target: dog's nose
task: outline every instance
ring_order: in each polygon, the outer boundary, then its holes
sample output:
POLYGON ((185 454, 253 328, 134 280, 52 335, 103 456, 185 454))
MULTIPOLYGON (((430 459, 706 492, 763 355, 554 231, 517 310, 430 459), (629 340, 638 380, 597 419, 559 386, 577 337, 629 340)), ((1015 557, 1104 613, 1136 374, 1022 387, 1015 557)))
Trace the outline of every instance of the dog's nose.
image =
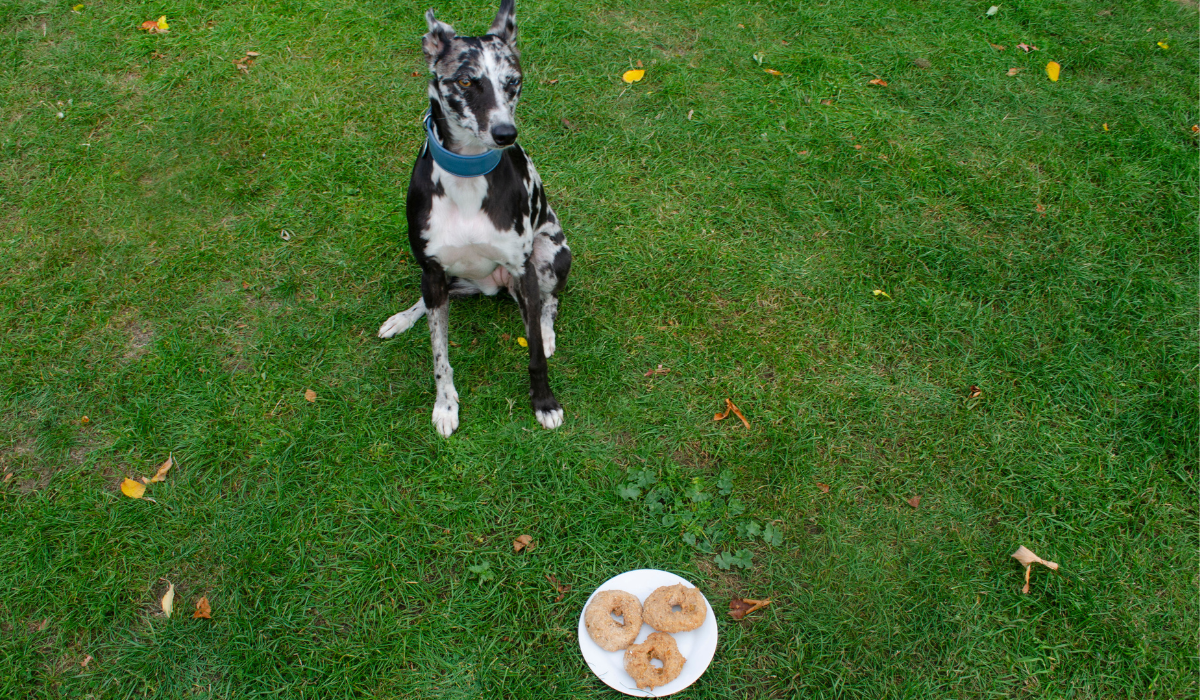
POLYGON ((508 124, 502 124, 493 127, 490 132, 495 143, 501 146, 508 146, 515 142, 518 132, 514 125, 508 124))

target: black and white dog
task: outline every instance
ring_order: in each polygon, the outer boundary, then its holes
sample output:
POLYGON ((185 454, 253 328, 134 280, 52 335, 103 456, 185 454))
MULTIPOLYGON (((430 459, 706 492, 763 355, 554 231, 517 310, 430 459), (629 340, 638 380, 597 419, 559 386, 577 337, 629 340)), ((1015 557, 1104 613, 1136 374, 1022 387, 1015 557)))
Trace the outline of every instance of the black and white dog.
POLYGON ((432 420, 440 435, 449 436, 459 427, 458 398, 448 357, 448 299, 476 294, 494 295, 504 288, 517 300, 522 313, 529 352, 530 395, 535 416, 544 428, 555 429, 563 423, 563 410, 549 388, 547 359, 554 353, 558 295, 564 288, 572 256, 534 165, 517 143, 514 111, 522 90, 522 75, 517 48, 514 0, 504 0, 487 34, 477 37, 459 37, 451 26, 436 19, 432 8, 425 14, 429 32, 423 36, 423 49, 433 76, 428 87, 430 106, 426 121, 427 141, 414 166, 407 195, 407 215, 410 246, 422 270, 421 297, 411 308, 391 316, 379 329, 380 338, 389 338, 410 328, 423 314, 428 316, 437 393, 432 420))

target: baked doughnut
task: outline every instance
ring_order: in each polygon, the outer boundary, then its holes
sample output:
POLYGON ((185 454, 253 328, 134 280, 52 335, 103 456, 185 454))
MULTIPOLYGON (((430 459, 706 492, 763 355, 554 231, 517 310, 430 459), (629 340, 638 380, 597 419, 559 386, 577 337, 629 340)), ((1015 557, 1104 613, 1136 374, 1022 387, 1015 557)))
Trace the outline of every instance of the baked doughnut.
POLYGON ((606 590, 596 594, 585 610, 585 624, 589 634, 600 647, 607 651, 618 651, 627 647, 635 640, 642 626, 642 607, 637 597, 627 592, 618 590, 606 590), (610 613, 622 616, 624 623, 618 622, 610 613))
POLYGON ((706 602, 697 588, 688 588, 681 583, 673 586, 664 586, 657 589, 647 597, 643 606, 643 615, 645 622, 658 631, 672 633, 691 631, 699 627, 703 624, 708 612, 706 602), (680 606, 681 610, 677 612, 672 610, 673 606, 680 606))
POLYGON ((667 633, 656 632, 649 635, 645 642, 631 646, 625 651, 624 660, 625 669, 634 680, 639 688, 649 691, 667 684, 678 677, 686 660, 680 653, 673 637, 667 633), (651 659, 657 659, 663 664, 662 668, 657 668, 651 663, 651 659))

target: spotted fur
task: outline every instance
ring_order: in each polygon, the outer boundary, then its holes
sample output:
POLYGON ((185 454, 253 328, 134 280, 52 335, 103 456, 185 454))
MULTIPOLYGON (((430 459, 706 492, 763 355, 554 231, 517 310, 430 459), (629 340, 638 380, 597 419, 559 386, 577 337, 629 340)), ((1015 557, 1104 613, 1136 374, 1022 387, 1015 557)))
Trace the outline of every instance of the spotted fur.
POLYGON ((570 250, 535 167, 516 141, 515 108, 520 97, 522 75, 516 43, 514 0, 503 0, 487 35, 461 38, 450 25, 436 19, 432 9, 426 13, 428 32, 421 41, 431 74, 428 93, 433 124, 442 145, 459 154, 472 155, 503 147, 501 161, 491 173, 475 178, 456 177, 440 167, 425 148, 416 161, 408 189, 407 210, 410 245, 422 272, 422 297, 413 306, 388 318, 378 332, 385 339, 409 329, 423 315, 428 315, 437 390, 432 420, 440 434, 447 437, 458 428, 458 397, 448 356, 448 299, 476 294, 493 295, 504 289, 519 302, 529 346, 530 397, 535 417, 545 428, 556 428, 563 423, 563 411, 549 387, 547 358, 555 352, 556 339, 553 325, 572 260, 570 250))

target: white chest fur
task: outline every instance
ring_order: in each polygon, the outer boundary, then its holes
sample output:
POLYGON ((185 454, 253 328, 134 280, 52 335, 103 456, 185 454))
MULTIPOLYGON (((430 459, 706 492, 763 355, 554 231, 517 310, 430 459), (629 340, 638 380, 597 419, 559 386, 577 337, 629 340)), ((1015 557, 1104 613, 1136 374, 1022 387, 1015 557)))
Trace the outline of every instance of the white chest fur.
MULTIPOLYGON (((451 175, 435 163, 432 178, 435 184, 441 184, 444 194, 432 197, 426 240, 426 254, 437 261, 449 275, 471 280, 481 280, 487 277, 500 265, 511 273, 519 275, 532 249, 532 235, 519 236, 514 229, 499 229, 482 207, 487 194, 487 181, 485 177, 464 178, 451 175)), ((523 222, 527 232, 529 222, 523 222)))

